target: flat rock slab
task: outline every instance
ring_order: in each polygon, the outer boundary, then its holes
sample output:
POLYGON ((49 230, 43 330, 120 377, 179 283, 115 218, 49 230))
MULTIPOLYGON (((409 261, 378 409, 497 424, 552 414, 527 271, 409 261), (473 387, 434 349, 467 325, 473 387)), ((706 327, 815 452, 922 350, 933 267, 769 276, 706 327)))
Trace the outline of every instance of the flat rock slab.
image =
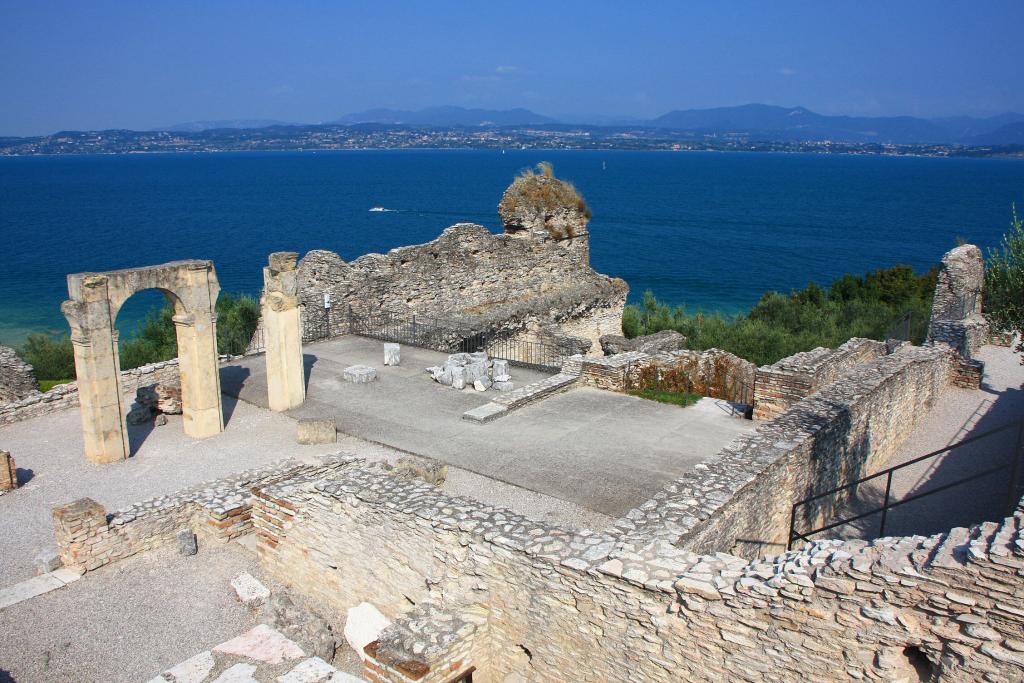
POLYGON ((337 431, 335 419, 309 418, 303 418, 298 421, 296 437, 298 443, 304 445, 335 443, 337 440, 337 431))
POLYGON ((244 663, 238 663, 227 669, 211 683, 260 683, 254 676, 257 666, 244 663))
POLYGON ((257 579, 247 572, 243 572, 237 576, 231 581, 231 585, 234 589, 240 601, 248 607, 255 608, 264 604, 270 596, 270 591, 257 579))
POLYGON ((172 681, 176 683, 203 683, 215 666, 215 660, 211 651, 204 651, 166 671, 153 681, 161 682, 165 680, 172 681))
POLYGON ((62 568, 55 571, 37 576, 0 590, 0 610, 57 589, 78 580, 81 576, 81 572, 71 568, 62 568))
POLYGON ((508 409, 504 406, 491 402, 465 412, 462 416, 462 419, 479 423, 485 423, 499 418, 508 413, 508 409))
POLYGON ((348 367, 343 370, 343 380, 358 384, 371 382, 377 380, 377 370, 372 367, 364 365, 354 365, 348 367))
POLYGON ((261 624, 247 632, 214 648, 215 652, 245 657, 255 661, 271 664, 279 664, 288 660, 304 658, 305 654, 299 646, 276 630, 265 624, 261 624))
POLYGON ((364 602, 355 607, 348 609, 344 632, 345 639, 361 658, 365 658, 364 647, 378 639, 381 632, 391 624, 390 620, 386 617, 372 604, 364 602))

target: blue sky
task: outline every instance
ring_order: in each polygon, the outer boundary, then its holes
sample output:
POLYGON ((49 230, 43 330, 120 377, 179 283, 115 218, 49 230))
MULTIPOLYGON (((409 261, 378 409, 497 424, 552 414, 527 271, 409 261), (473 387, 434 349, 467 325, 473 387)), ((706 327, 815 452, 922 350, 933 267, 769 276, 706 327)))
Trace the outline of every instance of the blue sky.
POLYGON ((0 135, 41 134, 63 129, 150 128, 201 119, 262 118, 314 123, 371 107, 417 108, 442 104, 492 108, 526 107, 548 115, 585 114, 650 117, 672 110, 759 102, 803 106, 824 113, 864 115, 989 115, 1024 108, 1024 5, 1023 1, 931 2, 554 2, 289 2, 29 2, 0 0, 0 135))

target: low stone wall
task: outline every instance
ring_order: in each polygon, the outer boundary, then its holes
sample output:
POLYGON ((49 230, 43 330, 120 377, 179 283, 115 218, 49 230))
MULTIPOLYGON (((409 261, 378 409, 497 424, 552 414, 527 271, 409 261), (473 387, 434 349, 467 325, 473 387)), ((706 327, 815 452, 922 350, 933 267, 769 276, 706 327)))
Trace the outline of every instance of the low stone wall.
POLYGON ((356 464, 323 481, 265 486, 255 504, 258 550, 265 568, 279 579, 318 601, 341 620, 346 609, 366 599, 394 621, 366 651, 366 677, 373 681, 445 681, 473 668, 479 680, 588 681, 851 680, 1020 680, 1024 674, 1024 596, 1018 574, 1024 566, 1023 512, 1001 521, 933 536, 859 542, 821 541, 768 560, 751 562, 728 554, 700 555, 655 542, 637 551, 624 551, 606 534, 560 528, 462 498, 453 498, 422 482, 402 480, 356 464))
POLYGON ((169 495, 151 499, 109 514, 102 505, 86 497, 52 509, 56 540, 64 565, 90 571, 132 555, 175 541, 178 529, 189 528, 205 540, 225 541, 252 532, 251 511, 253 489, 283 479, 299 479, 310 476, 322 476, 347 464, 351 459, 334 456, 317 465, 304 465, 289 460, 267 467, 240 473, 229 478, 206 483, 169 495))
POLYGON ((17 401, 38 393, 38 386, 32 366, 18 357, 14 349, 4 346, 0 346, 0 404, 17 401))
POLYGON ((784 412, 795 403, 822 387, 838 379, 854 367, 873 361, 887 353, 887 345, 883 342, 860 338, 854 338, 835 349, 819 347, 811 351, 798 353, 770 365, 757 368, 754 394, 754 418, 767 421, 784 412))
MULTIPOLYGON (((909 347, 860 367, 793 406, 782 415, 733 441, 711 462, 696 467, 615 523, 625 546, 638 548, 656 539, 698 552, 733 552, 746 556, 759 556, 786 548, 792 503, 869 474, 892 455, 951 382, 958 363, 949 347, 909 347)), ((801 528, 814 524, 836 501, 823 499, 817 507, 809 507, 801 528)))
MULTIPOLYGON (((79 406, 78 390, 77 383, 71 382, 66 384, 56 386, 48 392, 38 393, 19 401, 0 405, 0 426, 10 424, 79 406)), ((121 371, 121 383, 123 394, 130 405, 134 398, 138 389, 155 384, 180 384, 180 379, 177 358, 121 371)), ((238 357, 225 355, 220 357, 220 363, 228 362, 238 357)))

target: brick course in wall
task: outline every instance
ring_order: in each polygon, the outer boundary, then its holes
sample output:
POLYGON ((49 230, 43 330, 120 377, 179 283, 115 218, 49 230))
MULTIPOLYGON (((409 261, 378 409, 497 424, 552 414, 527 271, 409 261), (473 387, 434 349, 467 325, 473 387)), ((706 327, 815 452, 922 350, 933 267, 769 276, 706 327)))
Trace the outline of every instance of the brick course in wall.
POLYGON ((18 487, 17 470, 15 461, 9 452, 0 450, 0 495, 18 487))
POLYGON ((870 362, 887 353, 886 343, 854 337, 836 349, 817 348, 811 351, 798 353, 770 365, 757 368, 754 392, 754 419, 768 420, 784 412, 792 405, 822 387, 836 380, 855 366, 870 362))

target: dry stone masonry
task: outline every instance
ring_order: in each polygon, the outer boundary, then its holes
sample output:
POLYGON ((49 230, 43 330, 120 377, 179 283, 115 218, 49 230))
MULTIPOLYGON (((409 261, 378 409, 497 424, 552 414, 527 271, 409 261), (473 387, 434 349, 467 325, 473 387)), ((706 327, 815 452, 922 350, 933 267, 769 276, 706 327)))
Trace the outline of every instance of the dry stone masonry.
POLYGON ((14 349, 4 346, 0 346, 0 405, 21 400, 39 393, 38 386, 32 366, 18 357, 14 349))
POLYGON ((989 324, 982 314, 982 292, 984 285, 984 260, 980 249, 976 245, 964 244, 946 253, 942 259, 937 281, 928 333, 928 343, 946 343, 956 350, 966 359, 973 359, 978 349, 988 341, 989 324))

